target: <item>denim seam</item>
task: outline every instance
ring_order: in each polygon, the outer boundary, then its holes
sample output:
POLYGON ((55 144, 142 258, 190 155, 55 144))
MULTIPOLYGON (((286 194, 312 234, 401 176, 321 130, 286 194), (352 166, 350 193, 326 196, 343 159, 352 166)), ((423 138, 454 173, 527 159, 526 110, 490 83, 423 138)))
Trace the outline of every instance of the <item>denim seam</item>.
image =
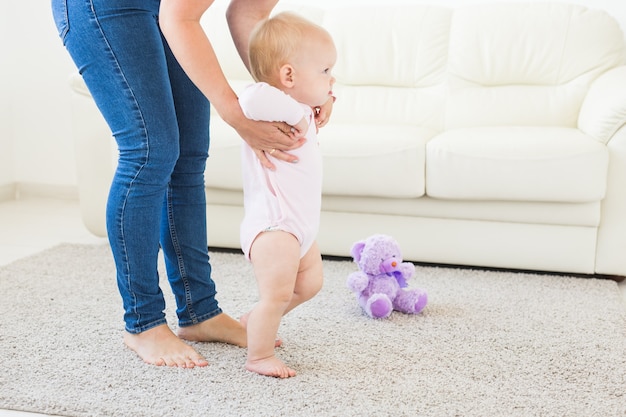
POLYGON ((127 325, 125 328, 128 333, 134 334, 138 334, 144 332, 153 328, 167 323, 166 319, 165 318, 161 318, 146 324, 133 328, 129 328, 127 325))
POLYGON ((167 204, 168 224, 173 248, 176 256, 178 269, 182 283, 183 283, 185 296, 185 306, 190 319, 191 323, 195 324, 199 322, 198 318, 193 307, 193 302, 183 256, 177 236, 173 210, 171 186, 168 186, 167 197, 167 204))
POLYGON ((213 311, 212 311, 201 316, 194 317, 192 320, 184 321, 179 321, 179 327, 186 327, 194 325, 213 318, 222 313, 223 311, 222 309, 218 307, 218 308, 213 311))
MULTIPOLYGON (((132 288, 131 279, 130 262, 128 258, 128 251, 127 251, 124 227, 124 215, 127 202, 132 188, 137 178, 145 166, 149 158, 150 150, 150 146, 144 117, 140 107, 137 101, 134 93, 130 87, 115 55, 101 26, 92 0, 89 2, 93 18, 98 29, 116 66, 119 73, 132 97, 142 122, 144 138, 145 138, 146 150, 144 163, 140 166, 132 180, 129 183, 127 191, 120 212, 119 226, 121 239, 121 246, 123 250, 125 269, 125 278, 128 288, 132 288)), ((141 320, 141 314, 137 309, 137 301, 135 292, 129 291, 132 298, 132 310, 136 317, 136 321, 138 324, 141 320)), ((138 327, 141 329, 152 324, 138 327)))

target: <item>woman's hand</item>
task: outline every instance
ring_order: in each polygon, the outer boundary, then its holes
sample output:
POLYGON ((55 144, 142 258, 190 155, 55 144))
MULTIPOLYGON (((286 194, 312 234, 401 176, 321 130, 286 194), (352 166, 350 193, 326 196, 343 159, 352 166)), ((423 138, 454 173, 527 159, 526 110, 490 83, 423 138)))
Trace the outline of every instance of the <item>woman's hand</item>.
MULTIPOLYGON (((200 23, 201 16, 212 4, 214 0, 161 0, 160 13, 160 25, 163 33, 176 58, 190 78, 209 100, 218 113, 229 125, 233 126, 241 137, 252 147, 264 166, 272 170, 276 168, 269 160, 266 155, 270 153, 279 160, 296 163, 298 158, 285 152, 302 146, 305 140, 300 132, 292 131, 290 126, 284 123, 251 121, 244 116, 235 93, 228 83, 220 66, 212 46, 200 23)), ((230 30, 241 57, 247 56, 247 40, 254 25, 260 20, 268 16, 278 0, 231 0, 227 15, 230 30)))
POLYGON ((336 99, 334 96, 330 96, 328 100, 324 105, 313 108, 315 116, 315 121, 317 130, 318 132, 319 128, 325 126, 328 122, 332 113, 333 105, 336 99))
POLYGON ((233 125, 239 134, 248 144, 253 149, 263 166, 274 171, 276 166, 268 159, 267 155, 271 155, 275 158, 286 162, 297 163, 298 159, 293 155, 288 153, 289 150, 297 149, 304 144, 305 140, 306 129, 302 129, 298 126, 294 127, 282 122, 270 122, 254 121, 244 117, 237 125, 233 125))

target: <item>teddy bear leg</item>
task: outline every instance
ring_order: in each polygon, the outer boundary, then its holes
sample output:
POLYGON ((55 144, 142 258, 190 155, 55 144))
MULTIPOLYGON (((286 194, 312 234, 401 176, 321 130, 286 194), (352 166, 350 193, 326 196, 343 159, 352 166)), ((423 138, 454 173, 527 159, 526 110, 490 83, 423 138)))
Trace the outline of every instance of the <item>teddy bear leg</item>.
POLYGON ((394 308, 399 311, 410 314, 418 314, 424 309, 427 303, 428 299, 426 291, 419 289, 412 289, 408 290, 407 289, 399 291, 394 301, 394 308))
POLYGON ((387 295, 383 294, 374 294, 369 297, 365 306, 365 311, 370 317, 375 318, 385 318, 389 316, 393 310, 393 306, 391 301, 387 295))

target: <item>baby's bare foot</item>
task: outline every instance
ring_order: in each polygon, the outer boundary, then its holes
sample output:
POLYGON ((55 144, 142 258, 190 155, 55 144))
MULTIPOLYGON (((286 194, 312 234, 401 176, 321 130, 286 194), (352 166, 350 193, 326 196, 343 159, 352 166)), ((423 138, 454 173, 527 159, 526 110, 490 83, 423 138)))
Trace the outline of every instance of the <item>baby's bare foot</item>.
POLYGON ((124 338, 125 344, 132 350, 146 363, 158 366, 167 366, 187 368, 192 368, 196 366, 207 366, 209 362, 190 346, 185 343, 180 339, 164 324, 138 334, 125 333, 124 338))
POLYGON ((191 341, 204 342, 221 342, 243 347, 247 347, 247 337, 245 328, 241 323, 224 313, 219 314, 219 315, 195 325, 179 328, 178 332, 178 336, 183 339, 191 341))
POLYGON ((287 378, 296 376, 296 372, 283 363, 283 362, 274 356, 272 356, 267 358, 255 360, 248 360, 246 363, 245 368, 249 371, 257 373, 261 375, 270 376, 280 378, 287 378))

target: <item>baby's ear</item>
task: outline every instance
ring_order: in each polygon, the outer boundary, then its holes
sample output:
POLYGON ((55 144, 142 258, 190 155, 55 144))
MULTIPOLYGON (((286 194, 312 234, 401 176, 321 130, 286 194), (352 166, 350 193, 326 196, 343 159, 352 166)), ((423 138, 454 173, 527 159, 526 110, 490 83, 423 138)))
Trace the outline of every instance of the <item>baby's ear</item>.
POLYGON ((279 75, 280 83, 285 87, 289 88, 293 87, 294 83, 294 68, 289 64, 284 64, 280 69, 279 75))

